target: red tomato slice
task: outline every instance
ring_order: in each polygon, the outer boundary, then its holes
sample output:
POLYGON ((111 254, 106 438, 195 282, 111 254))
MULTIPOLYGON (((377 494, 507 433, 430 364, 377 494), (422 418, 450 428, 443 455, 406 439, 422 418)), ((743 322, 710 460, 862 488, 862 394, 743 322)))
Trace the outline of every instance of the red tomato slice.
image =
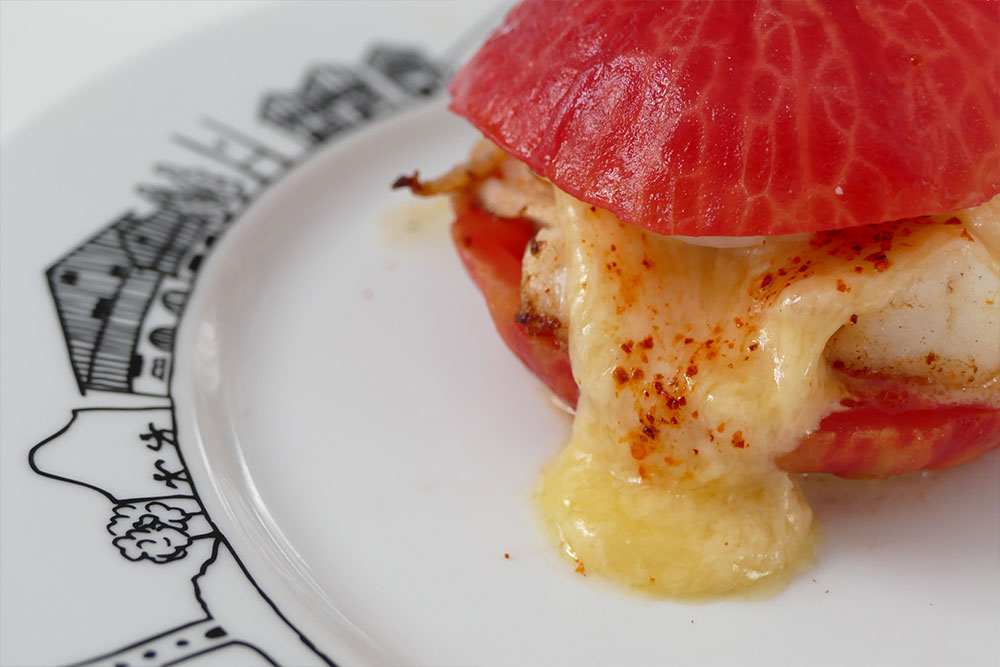
POLYGON ((778 459, 779 466, 790 472, 826 472, 848 477, 885 477, 919 470, 948 468, 968 462, 982 454, 1000 447, 1000 411, 966 406, 944 406, 931 409, 890 412, 875 404, 832 414, 822 421, 818 430, 806 437, 794 451, 778 459))
MULTIPOLYGON (((791 472, 823 472, 852 477, 883 477, 917 470, 943 468, 963 463, 1000 446, 1000 411, 972 406, 930 406, 907 394, 903 385, 880 379, 872 382, 867 396, 861 395, 861 381, 853 382, 862 404, 824 418, 818 430, 805 437, 797 449, 779 459, 779 466, 791 472)), ((570 405, 575 405, 580 391, 573 377, 568 352, 552 334, 533 335, 514 320, 520 305, 521 262, 525 248, 537 229, 530 220, 497 218, 463 196, 454 196, 457 218, 451 234, 465 267, 485 297, 493 322, 506 344, 538 378, 570 405)))
POLYGON ((473 201, 461 195, 453 195, 453 201, 457 217, 452 229, 452 237, 460 257, 468 272, 484 296, 495 326, 506 344, 536 376, 543 380, 552 391, 571 405, 575 405, 579 391, 572 374, 568 352, 552 334, 530 335, 526 327, 514 321, 520 306, 521 263, 525 248, 537 230, 535 224, 529 220, 499 218, 484 210, 473 201))
POLYGON ((949 211, 980 204, 1000 191, 1000 4, 981 0, 744 0, 732 2, 625 0, 529 1, 521 3, 451 83, 452 107, 497 144, 576 197, 614 212, 621 219, 663 234, 742 236, 832 229, 949 211))

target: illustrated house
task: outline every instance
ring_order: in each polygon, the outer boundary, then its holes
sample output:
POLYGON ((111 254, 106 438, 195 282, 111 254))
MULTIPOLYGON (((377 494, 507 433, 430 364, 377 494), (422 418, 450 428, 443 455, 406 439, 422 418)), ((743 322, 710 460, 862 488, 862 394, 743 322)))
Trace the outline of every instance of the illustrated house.
POLYGON ((98 234, 56 262, 46 273, 80 391, 94 390, 166 396, 173 349, 174 331, 195 274, 207 249, 243 202, 242 190, 230 181, 200 171, 163 168, 163 172, 175 183, 173 188, 142 187, 141 193, 156 204, 147 216, 128 212, 101 230, 98 234))
POLYGON ((280 127, 310 144, 318 144, 382 112, 399 107, 407 98, 430 95, 440 87, 443 79, 439 68, 417 51, 384 47, 379 47, 372 50, 360 67, 353 68, 335 64, 321 65, 310 70, 296 91, 271 93, 264 98, 260 111, 262 120, 280 127))
POLYGON ((323 65, 309 72, 301 89, 293 93, 274 93, 267 96, 262 105, 261 115, 263 119, 290 131, 310 143, 319 143, 373 115, 380 109, 382 100, 377 92, 349 68, 339 65, 323 65))
POLYGON ((133 379, 144 371, 144 360, 134 352, 143 314, 154 297, 161 277, 157 272, 134 266, 122 243, 121 230, 129 224, 127 219, 117 222, 56 263, 46 274, 55 300, 76 380, 81 391, 88 389, 123 392, 131 392, 133 379))
POLYGON ((444 83, 441 70, 418 51, 410 49, 403 49, 384 47, 376 47, 368 55, 365 61, 367 65, 380 73, 406 93, 414 97, 428 96, 436 92, 444 83))

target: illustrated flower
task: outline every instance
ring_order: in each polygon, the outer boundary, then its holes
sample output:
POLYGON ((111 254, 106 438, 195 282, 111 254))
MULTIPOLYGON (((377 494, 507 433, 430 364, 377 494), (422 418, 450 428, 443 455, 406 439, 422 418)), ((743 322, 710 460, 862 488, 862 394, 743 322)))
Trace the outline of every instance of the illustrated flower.
POLYGON ((157 501, 136 504, 126 503, 117 505, 113 516, 107 527, 110 533, 116 536, 113 543, 125 558, 134 561, 146 559, 156 563, 164 563, 184 557, 192 541, 186 530, 190 515, 182 509, 157 501))

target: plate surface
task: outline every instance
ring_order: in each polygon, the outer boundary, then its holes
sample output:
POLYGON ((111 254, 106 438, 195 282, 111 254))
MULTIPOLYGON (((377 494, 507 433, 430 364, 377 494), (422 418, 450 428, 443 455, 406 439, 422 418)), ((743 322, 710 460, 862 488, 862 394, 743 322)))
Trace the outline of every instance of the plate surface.
POLYGON ((3 581, 0 664, 371 665, 831 664, 984 665, 1000 663, 1000 457, 995 453, 959 470, 876 483, 807 479, 804 484, 826 534, 816 567, 774 597, 690 605, 636 596, 575 572, 539 527, 531 496, 539 472, 568 436, 569 421, 503 347, 449 243, 447 207, 387 189, 399 173, 442 171, 464 155, 476 133, 430 101, 489 8, 452 3, 314 4, 249 18, 169 48, 44 116, 3 146, 2 279, 1 562, 3 581), (139 106, 123 113, 123 98, 139 106))
POLYGON ((482 304, 449 246, 447 210, 385 189, 397 172, 439 173, 466 150, 476 136, 439 106, 397 117, 329 149, 251 209, 217 254, 186 316, 177 395, 182 440, 199 442, 205 470, 198 472, 215 487, 222 520, 247 544, 246 561, 261 577, 296 582, 283 609, 344 636, 364 637, 393 662, 424 664, 510 664, 527 657, 535 664, 657 663, 667 659, 714 663, 791 664, 809 646, 825 647, 810 663, 941 661, 990 655, 997 592, 995 517, 997 456, 951 473, 872 483, 807 479, 807 489, 825 528, 826 540, 817 567, 774 598, 680 605, 627 594, 591 577, 582 579, 544 536, 531 503, 536 475, 568 435, 568 420, 501 346, 482 304))

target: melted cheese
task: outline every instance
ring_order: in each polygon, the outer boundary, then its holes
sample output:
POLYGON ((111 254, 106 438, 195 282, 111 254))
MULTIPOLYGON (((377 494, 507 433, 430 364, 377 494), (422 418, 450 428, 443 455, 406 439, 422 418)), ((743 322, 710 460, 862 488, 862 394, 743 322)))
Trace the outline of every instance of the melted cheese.
POLYGON ((772 238, 744 248, 699 247, 622 224, 611 215, 557 191, 550 212, 562 230, 566 276, 562 308, 568 330, 571 361, 581 392, 571 442, 545 472, 537 495, 543 517, 567 554, 588 573, 597 572, 638 588, 676 596, 700 596, 739 590, 792 573, 812 558, 815 531, 812 514, 794 480, 776 468, 774 458, 790 450, 829 413, 838 409, 847 392, 823 356, 831 337, 853 319, 883 311, 927 269, 970 253, 996 277, 1000 271, 983 244, 971 242, 963 226, 909 222, 886 227, 772 238))

